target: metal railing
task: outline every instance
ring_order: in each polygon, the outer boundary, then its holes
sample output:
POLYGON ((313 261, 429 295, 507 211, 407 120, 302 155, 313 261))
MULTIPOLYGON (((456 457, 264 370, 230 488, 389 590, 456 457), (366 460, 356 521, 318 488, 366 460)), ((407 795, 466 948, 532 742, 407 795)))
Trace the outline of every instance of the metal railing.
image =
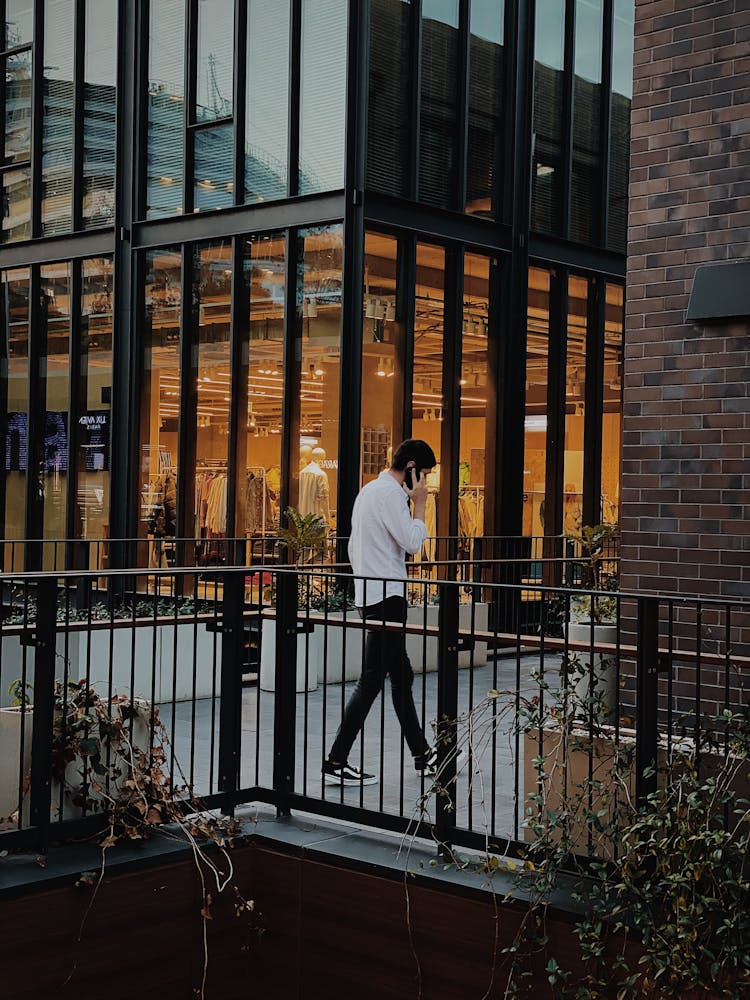
MULTIPOLYGON (((362 620, 348 597, 352 578, 336 568, 271 566, 150 570, 160 581, 159 594, 143 593, 139 570, 2 575, 3 617, 0 648, 0 757, 6 768, 0 787, 0 847, 45 846, 101 824, 102 804, 118 785, 103 761, 104 776, 97 779, 88 764, 111 751, 100 729, 84 720, 86 743, 71 741, 71 701, 76 698, 78 726, 97 703, 122 720, 131 745, 152 756, 157 738, 165 775, 176 796, 185 785, 209 807, 231 812, 242 803, 264 800, 283 812, 298 810, 436 838, 442 842, 514 852, 529 838, 525 812, 540 783, 533 763, 555 743, 555 720, 576 695, 576 725, 589 739, 584 754, 593 769, 599 740, 634 749, 633 794, 643 798, 657 781, 651 765, 679 744, 701 747, 709 730, 722 753, 716 719, 723 710, 746 709, 750 643, 750 605, 739 602, 587 591, 459 579, 455 571, 407 583, 412 602, 405 621, 362 620), (377 783, 352 787, 328 784, 320 772, 371 643, 378 647, 383 677, 391 670, 394 638, 405 647, 414 673, 413 692, 420 728, 438 749, 438 779, 417 770, 388 698, 400 693, 380 690, 348 760, 375 775, 377 783), (608 601, 613 622, 603 634, 599 624, 574 622, 587 602, 608 601), (532 601, 539 607, 538 626, 527 629, 521 607, 532 601), (75 602, 83 582, 91 587, 91 600, 82 607, 75 602), (19 704, 9 710, 9 686, 19 704)), ((594 850, 583 835, 581 853, 594 850)))

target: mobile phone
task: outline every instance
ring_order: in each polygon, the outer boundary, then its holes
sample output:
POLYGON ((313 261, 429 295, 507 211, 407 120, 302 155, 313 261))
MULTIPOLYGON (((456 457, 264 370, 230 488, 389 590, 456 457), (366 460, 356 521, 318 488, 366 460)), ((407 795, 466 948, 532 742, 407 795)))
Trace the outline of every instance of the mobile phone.
POLYGON ((411 484, 412 491, 416 486, 417 481, 416 472, 416 468, 412 466, 409 469, 411 484))

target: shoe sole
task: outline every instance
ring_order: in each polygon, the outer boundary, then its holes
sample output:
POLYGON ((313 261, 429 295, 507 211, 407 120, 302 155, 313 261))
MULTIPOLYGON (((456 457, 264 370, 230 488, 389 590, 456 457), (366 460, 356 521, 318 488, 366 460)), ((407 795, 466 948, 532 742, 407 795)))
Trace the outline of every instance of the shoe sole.
POLYGON ((376 784, 379 779, 375 776, 371 776, 363 779, 339 777, 323 773, 323 779, 325 784, 339 786, 363 786, 376 784))

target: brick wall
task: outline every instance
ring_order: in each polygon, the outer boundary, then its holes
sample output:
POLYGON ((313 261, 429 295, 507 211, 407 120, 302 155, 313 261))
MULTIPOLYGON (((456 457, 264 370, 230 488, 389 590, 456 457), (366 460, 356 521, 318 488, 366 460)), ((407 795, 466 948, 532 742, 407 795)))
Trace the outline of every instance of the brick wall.
POLYGON ((726 598, 750 597, 750 320, 701 328, 684 322, 696 267, 701 263, 750 258, 750 3, 746 0, 637 0, 631 158, 624 399, 622 509, 622 589, 656 589, 726 598))

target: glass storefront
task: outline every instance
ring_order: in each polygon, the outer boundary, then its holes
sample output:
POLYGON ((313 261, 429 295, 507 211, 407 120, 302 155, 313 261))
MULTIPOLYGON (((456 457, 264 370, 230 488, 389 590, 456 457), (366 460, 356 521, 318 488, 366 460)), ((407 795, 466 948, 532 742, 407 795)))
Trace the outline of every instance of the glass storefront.
POLYGON ((274 538, 287 505, 322 516, 330 532, 347 533, 353 495, 388 466, 394 447, 407 435, 428 440, 439 460, 429 482, 428 531, 470 540, 483 534, 555 535, 579 529, 584 518, 618 519, 624 292, 612 251, 622 251, 625 236, 627 118, 631 98, 632 0, 534 0, 533 66, 525 123, 508 114, 506 90, 518 55, 516 13, 504 0, 371 0, 367 26, 347 0, 292 0, 275 9, 260 0, 147 0, 142 8, 139 62, 118 33, 116 0, 7 0, 0 41, 6 83, 0 106, 4 124, 1 242, 41 241, 41 251, 0 247, 5 473, 1 497, 6 539, 138 537, 141 565, 218 565, 236 557, 232 539, 274 538), (141 99, 120 106, 134 143, 134 188, 115 241, 116 83, 131 78, 141 99), (527 302, 519 301, 509 218, 515 197, 524 199, 530 214, 527 302), (112 482, 111 440, 126 444, 130 427, 136 439, 112 482), (501 380, 512 378, 517 350, 526 382, 505 394, 501 380), (116 63, 124 56, 135 60, 123 78, 116 63), (532 176, 518 173, 526 153, 532 176))

